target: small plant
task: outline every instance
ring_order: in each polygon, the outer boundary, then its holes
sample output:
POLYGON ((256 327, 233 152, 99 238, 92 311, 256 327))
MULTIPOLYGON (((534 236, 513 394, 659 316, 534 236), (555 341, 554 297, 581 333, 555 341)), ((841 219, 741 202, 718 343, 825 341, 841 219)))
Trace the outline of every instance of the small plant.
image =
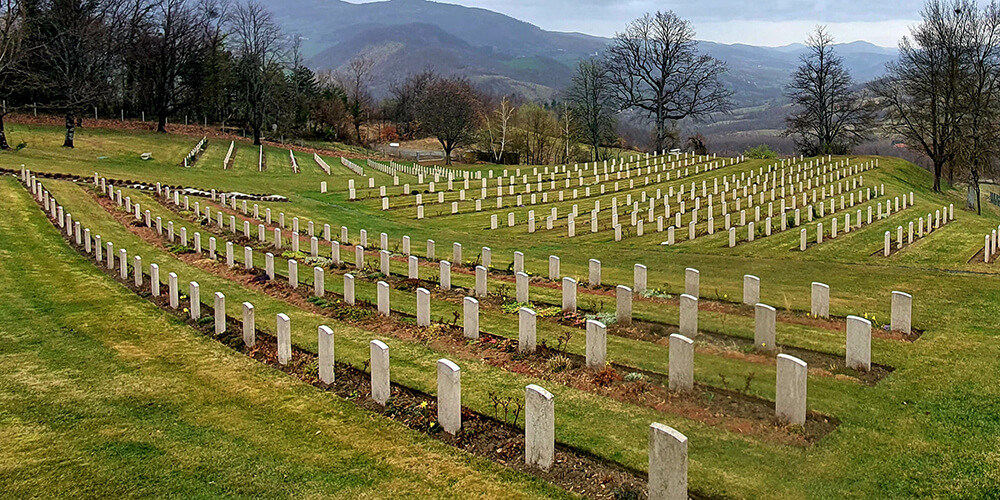
POLYGON ((630 382, 636 382, 641 381, 645 379, 644 375, 638 372, 629 372, 624 378, 625 381, 630 382))
POLYGON ((599 371, 594 374, 592 381, 597 385, 604 387, 610 386, 615 382, 621 380, 621 377, 617 371, 607 362, 606 365, 599 371))
POLYGON ((751 384, 755 376, 755 372, 751 371, 746 374, 744 386, 742 392, 745 394, 749 394, 751 384))
POLYGON ((584 316, 588 320, 595 320, 599 321, 607 326, 609 326, 617 321, 617 314, 613 311, 604 311, 594 314, 588 314, 584 316))
POLYGON ((725 375, 719 372, 719 376, 721 380, 721 382, 724 388, 727 389, 729 388, 727 379, 725 375))
POLYGON ((182 254, 193 253, 193 250, 187 246, 174 244, 170 244, 166 246, 168 252, 176 254, 182 254))
POLYGON ((314 360, 303 367, 303 374, 309 377, 313 377, 314 378, 318 377, 318 361, 314 360))
POLYGON ((308 257, 305 253, 299 252, 285 251, 287 252, 282 252, 281 256, 286 259, 293 259, 299 261, 305 261, 308 257))
POLYGON ((552 373, 557 373, 568 370, 572 368, 572 361, 567 357, 563 355, 556 355, 547 360, 546 365, 547 370, 552 373))
POLYGON ((563 351, 567 348, 569 343, 572 338, 573 332, 568 330, 561 334, 557 338, 557 343, 556 350, 563 351))

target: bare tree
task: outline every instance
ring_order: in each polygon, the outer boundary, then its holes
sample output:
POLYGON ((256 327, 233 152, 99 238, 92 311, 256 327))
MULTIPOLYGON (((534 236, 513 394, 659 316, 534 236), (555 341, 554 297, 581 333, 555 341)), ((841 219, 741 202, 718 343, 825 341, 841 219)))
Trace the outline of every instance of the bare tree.
POLYGON ((361 126, 365 123, 368 111, 371 105, 371 97, 368 91, 374 65, 374 60, 366 54, 362 53, 351 59, 340 75, 340 83, 347 95, 347 110, 356 133, 359 144, 365 144, 360 134, 361 126))
POLYGON ((387 112, 391 120, 396 124, 398 132, 402 138, 413 138, 419 128, 418 116, 416 108, 427 86, 437 78, 436 74, 429 69, 421 72, 408 75, 402 82, 395 83, 390 87, 391 99, 389 103, 387 112))
POLYGON ((522 134, 523 138, 520 145, 523 152, 523 157, 526 164, 540 165, 550 163, 554 150, 557 146, 557 141, 559 133, 559 125, 555 114, 549 110, 536 103, 531 102, 521 106, 518 112, 518 128, 522 134))
POLYGON ((436 79, 428 85, 418 107, 418 112, 423 129, 436 138, 442 146, 446 159, 446 164, 450 165, 452 151, 458 146, 471 140, 476 129, 479 103, 476 93, 466 80, 458 78, 436 79))
POLYGON ((947 3, 940 0, 930 0, 922 11, 923 23, 911 28, 909 36, 904 36, 899 45, 899 60, 887 65, 887 75, 871 84, 871 89, 885 111, 885 124, 889 131, 903 136, 909 146, 917 149, 927 156, 933 165, 933 191, 941 191, 941 177, 944 166, 956 157, 962 135, 960 125, 965 118, 961 92, 963 73, 963 38, 960 34, 963 1, 947 3))
POLYGON ((63 147, 74 147, 75 131, 80 113, 98 101, 107 92, 114 55, 113 48, 114 44, 112 23, 115 5, 111 2, 87 0, 52 0, 45 9, 38 12, 32 31, 33 43, 42 48, 32 62, 34 79, 32 83, 42 92, 48 93, 50 106, 64 114, 66 130, 63 147))
POLYGON ((691 25, 671 11, 648 14, 630 23, 623 32, 616 34, 608 51, 609 73, 622 106, 637 108, 653 121, 655 131, 654 146, 657 151, 662 150, 669 133, 670 122, 687 118, 704 119, 715 113, 730 111, 732 105, 730 98, 733 92, 720 83, 719 76, 726 71, 725 63, 709 56, 699 54, 691 25))
POLYGON ((615 128, 616 124, 615 113, 616 109, 614 88, 605 62, 596 58, 580 62, 565 96, 571 110, 576 136, 592 148, 594 161, 601 159, 601 149, 616 140, 615 128))
POLYGON ((981 184, 986 176, 995 182, 998 171, 996 163, 1000 154, 1000 68, 1000 7, 995 3, 986 4, 981 11, 972 2, 963 2, 959 8, 965 9, 965 27, 962 31, 966 39, 962 46, 966 48, 967 62, 966 76, 962 78, 961 95, 966 110, 962 128, 963 136, 955 159, 964 167, 968 182, 967 206, 981 214, 981 184))
POLYGON ((486 142, 493 157, 495 163, 504 163, 504 155, 509 139, 508 137, 516 109, 507 96, 503 96, 494 109, 485 109, 482 113, 482 120, 484 124, 484 131, 486 142))
POLYGON ((203 21, 191 0, 159 0, 154 11, 156 23, 155 44, 153 59, 155 70, 155 80, 153 97, 155 109, 158 117, 157 131, 165 134, 167 117, 181 106, 188 105, 193 97, 193 89, 184 82, 184 71, 198 60, 203 21))
POLYGON ((37 48, 32 46, 30 40, 26 40, 26 9, 23 0, 0 0, 0 93, 4 98, 4 103, 0 112, 0 150, 10 150, 5 131, 4 117, 14 106, 8 107, 5 98, 25 87, 22 83, 25 79, 26 63, 28 59, 37 48))
POLYGON ((795 137, 797 148, 805 155, 847 154, 852 147, 869 138, 875 114, 864 91, 854 91, 854 83, 841 58, 833 50, 833 39, 823 26, 818 26, 807 40, 808 52, 801 57, 801 64, 792 75, 792 79, 786 88, 786 95, 794 105, 793 112, 786 119, 787 127, 785 134, 795 137))
POLYGON ((262 130, 267 119, 274 115, 277 104, 278 91, 283 82, 284 56, 281 32, 270 13, 255 1, 251 0, 246 3, 238 6, 233 13, 232 28, 236 39, 237 77, 237 97, 245 120, 252 130, 255 145, 261 145, 262 130))

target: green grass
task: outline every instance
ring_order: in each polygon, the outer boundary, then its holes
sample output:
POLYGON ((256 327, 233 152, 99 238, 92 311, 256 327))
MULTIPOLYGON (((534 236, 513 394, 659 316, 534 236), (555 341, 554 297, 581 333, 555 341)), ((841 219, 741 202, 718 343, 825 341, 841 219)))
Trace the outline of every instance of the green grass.
POLYGON ((0 198, 7 209, 0 223, 0 246, 5 264, 0 267, 0 389, 0 435, 6 444, 0 452, 0 482, 10 497, 257 497, 292 498, 337 495, 378 498, 390 496, 466 497, 469 491, 487 497, 557 494, 551 487, 458 451, 387 420, 374 419, 354 405, 244 357, 208 339, 119 286, 66 246, 23 191, 8 178, 0 180, 0 198))
MULTIPOLYGON (((873 361, 897 368, 874 388, 816 373, 809 377, 809 408, 837 416, 842 425, 808 449, 786 446, 699 421, 618 402, 562 386, 546 385, 556 396, 557 440, 629 466, 646 468, 646 425, 655 420, 673 426, 690 437, 690 488, 703 494, 758 498, 829 498, 994 497, 1000 494, 995 466, 1000 390, 995 383, 1000 283, 995 266, 967 260, 982 246, 982 236, 1000 221, 995 208, 985 205, 983 217, 963 210, 964 192, 931 193, 929 174, 898 159, 881 158, 879 168, 865 173, 865 186, 886 183, 886 199, 914 191, 915 207, 799 253, 797 228, 730 249, 724 233, 662 248, 662 233, 613 242, 611 233, 584 234, 569 240, 561 230, 528 234, 524 227, 486 231, 490 213, 527 212, 525 208, 414 220, 409 210, 381 212, 379 199, 346 202, 347 179, 368 183, 327 158, 336 175, 325 176, 306 154, 296 154, 303 174, 291 174, 286 150, 265 148, 270 168, 263 175, 244 165, 224 172, 220 162, 229 143, 213 142, 194 169, 177 165, 196 140, 171 136, 83 130, 76 151, 59 149, 59 129, 12 127, 12 140, 30 143, 22 152, 0 155, 0 166, 92 176, 94 170, 109 177, 286 195, 289 203, 260 203, 290 217, 331 224, 336 239, 341 225, 349 226, 352 244, 363 227, 376 245, 380 231, 389 233, 391 246, 409 234, 415 254, 422 255, 426 238, 437 240, 437 257, 450 258, 452 241, 463 243, 465 259, 474 259, 482 246, 492 247, 494 268, 507 268, 515 250, 524 252, 527 271, 545 276, 549 254, 561 256, 563 274, 586 280, 588 258, 603 260, 603 282, 631 284, 633 263, 649 267, 649 286, 677 295, 682 289, 685 266, 701 270, 701 296, 707 301, 738 302, 744 273, 762 277, 761 300, 781 310, 808 311, 811 281, 830 284, 833 315, 874 314, 887 320, 892 289, 914 294, 914 326, 926 331, 916 343, 874 339, 873 361), (956 221, 888 258, 871 254, 881 248, 883 233, 949 203, 956 204, 956 221), (156 160, 142 163, 134 157, 151 150, 156 160), (319 181, 329 181, 331 193, 319 194, 319 181)), ((5 342, 5 355, 13 348, 25 358, 47 356, 48 364, 16 360, 11 366, 33 366, 32 375, 61 387, 91 362, 79 360, 86 347, 65 348, 48 334, 54 325, 85 332, 78 341, 96 344, 96 356, 130 360, 127 380, 163 364, 166 378, 184 368, 231 383, 230 372, 217 367, 225 352, 205 356, 186 347, 171 355, 161 351, 174 344, 210 344, 179 324, 164 330, 164 316, 97 274, 58 241, 32 206, 0 219, 0 251, 39 254, 30 264, 0 263, 0 291, 12 306, 0 304, 7 336, 14 318, 27 324, 17 338, 39 332, 33 341, 5 342), (147 346, 132 359, 118 350, 137 343, 147 346), (42 301, 34 314, 21 315, 24 301, 42 301), (129 310, 131 322, 111 312, 129 310), (87 275, 86 286, 69 278, 87 275)), ((274 313, 287 312, 293 319, 293 341, 302 348, 315 350, 315 328, 324 322, 336 327, 338 359, 361 362, 373 333, 329 321, 206 272, 138 239, 96 205, 85 187, 47 180, 46 185, 75 217, 118 246, 181 276, 181 281, 198 280, 206 301, 216 289, 226 293, 231 309, 244 300, 254 302, 262 328, 273 328, 274 313)), ((462 361, 465 404, 488 410, 487 391, 516 394, 534 380, 470 359, 462 361)), ((757 373, 750 393, 773 399, 773 367, 701 352, 696 355, 696 379, 719 386, 719 373, 735 380, 751 369, 757 373)), ((387 338, 393 350, 393 378, 434 393, 433 363, 439 351, 387 338)), ((150 490, 131 494, 184 492, 190 464, 124 464, 102 457, 101 467, 132 478, 152 473, 151 488, 170 482, 177 490, 150 490), (155 474, 176 476, 174 483, 155 474)), ((655 371, 666 372, 666 346, 610 337, 609 359, 655 371)), ((835 354, 843 354, 843 333, 779 322, 778 342, 835 354)), ((266 384, 283 403, 297 407, 301 426, 316 425, 306 407, 315 397, 331 408, 337 399, 291 382, 266 384)), ((490 495, 503 480, 520 485, 510 491, 547 495, 553 491, 536 489, 489 466, 466 465, 476 483, 457 491, 490 495)), ((748 339, 752 334, 753 316, 700 312, 700 327, 748 339)), ((517 336, 516 316, 483 309, 482 329, 510 337, 517 336)), ((677 305, 639 299, 636 316, 676 324, 677 305)), ((271 414, 261 410, 228 427, 227 444, 267 426, 271 414)), ((236 402, 192 396, 182 400, 190 413, 225 414, 236 402)), ((166 382, 130 385, 123 381, 100 383, 120 373, 102 369, 91 397, 134 386, 174 387, 166 382)), ((180 218, 145 194, 128 192, 156 215, 180 224, 180 218)), ((5 207, 24 206, 24 191, 10 182, 0 185, 5 207)), ((10 389, 6 393, 41 399, 37 406, 53 406, 62 393, 10 389)), ((161 389, 167 393, 197 394, 205 380, 191 375, 173 384, 190 390, 161 389)), ((412 294, 392 291, 393 308, 407 313, 416 310, 412 294)), ((580 293, 581 307, 614 309, 610 298, 580 293)), ((559 290, 532 286, 531 300, 558 304, 559 290)), ((20 451, 41 440, 23 429, 7 437, 20 451)), ((13 458, 6 456, 2 482, 23 488, 31 473, 9 479, 13 458)), ((78 439, 58 443, 71 458, 91 452, 78 439)), ((539 337, 552 340, 567 328, 539 320, 539 337)), ((51 411, 37 417, 29 428, 57 424, 65 418, 51 411)), ((460 306, 435 299, 433 317, 448 317, 460 306)), ((359 298, 374 299, 374 284, 358 282, 359 298)), ((768 162, 749 161, 724 172, 755 170, 768 162)), ((339 276, 328 272, 327 288, 336 293, 343 285, 339 276)), ((5 395, 3 418, 23 405, 5 395)), ((97 436, 85 438, 114 448, 115 434, 97 436)), ((472 277, 454 273, 453 283, 471 288, 472 277)), ((195 460, 181 442, 170 455, 195 460)), ((583 352, 583 334, 578 332, 568 349, 583 352)), ((322 468, 332 474, 349 466, 344 461, 322 468)), ((424 441, 402 429, 392 438, 424 441)), ((119 453, 126 456, 147 453, 140 445, 119 453)), ((333 482, 305 481, 320 492, 333 482)), ((25 370, 5 370, 4 384, 25 370)), ((718 175, 712 172, 684 179, 688 183, 718 175)), ((61 480, 72 485, 82 481, 78 473, 61 480)), ((88 413, 73 422, 91 422, 99 417, 88 413)), ((46 493, 58 497, 72 490, 54 488, 46 493)), ((300 278, 311 284, 311 273, 300 267, 300 278)), ((405 263, 393 262, 393 272, 405 273, 405 263)), ((572 202, 554 203, 565 214, 572 202)), ((408 482, 407 471, 389 482, 408 482)), ((352 496, 372 494, 359 485, 352 496)), ((438 494, 433 484, 414 486, 438 494)), ((269 449, 260 456, 288 455, 269 449)), ((168 397, 147 389, 146 397, 168 397)), ((438 455, 458 456, 436 447, 438 455)), ((422 266, 423 276, 437 272, 422 266)))

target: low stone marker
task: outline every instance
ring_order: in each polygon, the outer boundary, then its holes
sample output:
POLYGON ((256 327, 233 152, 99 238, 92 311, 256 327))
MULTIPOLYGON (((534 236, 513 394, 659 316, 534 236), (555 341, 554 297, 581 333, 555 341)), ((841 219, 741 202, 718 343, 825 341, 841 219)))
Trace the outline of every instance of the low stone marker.
POLYGON ((197 321, 200 317, 200 286, 197 282, 193 281, 189 283, 189 317, 193 320, 197 321))
POLYGON ((688 496, 687 478, 688 460, 688 440, 683 434, 668 426, 658 423, 652 423, 650 427, 649 444, 648 473, 649 477, 648 496, 649 500, 687 500, 688 496))
POLYGON ((759 277, 752 275, 744 275, 743 286, 743 304, 748 305, 756 305, 760 300, 760 281, 759 277))
POLYGON ((453 245, 453 256, 452 261, 460 263, 463 262, 462 257, 462 245, 456 241, 453 245))
POLYGON ((134 285, 137 287, 141 287, 143 283, 142 262, 142 257, 137 255, 133 257, 133 263, 134 285))
POLYGON ((559 280, 560 276, 560 258, 556 256, 549 256, 549 274, 548 278, 553 281, 559 280))
POLYGON ((323 268, 316 266, 318 267, 314 267, 314 296, 321 297, 325 296, 325 273, 323 268))
POLYGON ((632 320, 632 301, 633 291, 629 287, 622 285, 618 285, 616 288, 616 322, 626 325, 631 324, 632 320))
POLYGON ((816 317, 829 318, 829 305, 830 287, 825 284, 817 282, 812 282, 811 289, 811 314, 816 317))
POLYGON ((521 272, 522 274, 524 271, 524 254, 519 251, 514 251, 514 260, 513 267, 515 273, 521 272))
POLYGON ((288 261, 288 273, 289 285, 295 290, 298 286, 297 263, 293 258, 288 261))
POLYGON ((562 279, 562 310, 565 312, 571 312, 575 313, 577 308, 577 281, 568 277, 562 279))
POLYGON ((419 272, 418 259, 416 256, 410 255, 408 258, 408 279, 419 279, 419 272))
POLYGON ((334 335, 332 329, 325 325, 318 326, 318 376, 321 381, 326 384, 332 384, 335 380, 335 372, 334 368, 335 358, 335 352, 334 335))
POLYGON ((355 279, 353 275, 348 273, 344 275, 344 299, 347 304, 352 305, 356 305, 355 294, 355 279))
POLYGON ((700 279, 700 273, 697 269, 691 268, 686 268, 685 273, 685 294, 695 297, 699 297, 700 279))
POLYGON ((634 277, 634 284, 633 289, 636 294, 643 294, 647 289, 647 269, 645 265, 641 264, 635 264, 633 273, 634 277))
POLYGON ((693 341, 687 337, 679 334, 671 334, 669 338, 669 349, 668 388, 673 391, 689 391, 693 390, 693 362, 694 348, 693 341))
POLYGON ((529 303, 529 277, 526 273, 520 272, 515 272, 516 292, 516 300, 520 303, 529 303))
POLYGON ((442 290, 451 290, 451 263, 448 261, 440 261, 439 266, 439 285, 442 290))
POLYGON ((532 310, 522 306, 519 310, 519 334, 518 351, 522 353, 527 353, 534 352, 536 348, 536 334, 537 314, 532 310))
POLYGON ((868 319, 850 315, 847 318, 846 343, 846 363, 848 367, 861 371, 868 371, 871 367, 871 347, 872 325, 868 319))
POLYGON ((908 334, 912 328, 911 320, 912 318, 912 295, 899 291, 892 291, 891 308, 891 331, 901 331, 908 334))
POLYGON ((355 267, 360 270, 364 268, 364 247, 359 245, 355 246, 355 267))
POLYGON ((754 345, 756 350, 764 352, 774 352, 776 349, 776 310, 771 306, 761 303, 755 304, 755 322, 754 345))
POLYGON ((587 320, 586 325, 586 363, 588 367, 598 369, 604 368, 606 361, 606 354, 607 336, 606 327, 602 322, 594 320, 587 320))
POLYGON ((525 464, 537 466, 543 469, 548 469, 554 461, 554 399, 551 393, 539 386, 532 384, 525 387, 525 464))
POLYGON ((472 297, 465 297, 463 303, 464 338, 477 339, 479 338, 479 301, 472 297))
POLYGON ((160 289, 159 268, 157 264, 153 263, 154 264, 150 264, 150 288, 152 296, 157 297, 160 295, 160 289))
POLYGON ((416 292, 417 315, 417 325, 425 327, 430 325, 430 291, 424 288, 418 288, 416 292))
POLYGON ((283 313, 276 314, 277 334, 277 355, 279 364, 286 365, 291 359, 291 335, 290 320, 288 316, 283 313))
POLYGON ((390 314, 390 305, 389 286, 387 282, 381 280, 377 282, 377 302, 378 312, 380 315, 388 317, 390 314))
POLYGON ((450 360, 440 358, 437 363, 438 401, 438 421, 446 433, 454 435, 461 429, 461 375, 460 368, 450 360))
POLYGON ((680 333, 685 336, 690 337, 697 335, 698 329, 698 298, 689 294, 682 294, 680 298, 680 316, 679 325, 680 333))
POLYGON ((589 259, 589 266, 588 285, 592 287, 595 286, 599 286, 601 283, 601 261, 594 259, 589 259))
POLYGON ((805 425, 806 419, 807 384, 807 364, 803 361, 787 354, 778 354, 776 370, 776 395, 775 402, 776 416, 780 422, 796 425, 805 425))
POLYGON ((384 406, 391 395, 390 378, 390 355, 388 346, 380 340, 371 340, 370 345, 371 395, 373 400, 384 406))
POLYGON ((379 250, 379 269, 381 273, 387 277, 391 275, 390 268, 390 252, 386 250, 379 250))
POLYGON ((242 304, 242 323, 243 330, 242 334, 244 342, 247 347, 253 347, 255 344, 255 337, 256 333, 255 324, 255 310, 253 305, 247 301, 242 304))
POLYGON ((128 267, 127 250, 122 248, 123 249, 119 249, 119 272, 121 280, 126 280, 128 276, 128 267))
POLYGON ((487 272, 486 268, 480 265, 475 267, 475 297, 487 297, 487 272))
POLYGON ((225 299, 225 296, 220 292, 215 292, 214 297, 214 315, 215 331, 216 335, 220 335, 226 331, 225 299))

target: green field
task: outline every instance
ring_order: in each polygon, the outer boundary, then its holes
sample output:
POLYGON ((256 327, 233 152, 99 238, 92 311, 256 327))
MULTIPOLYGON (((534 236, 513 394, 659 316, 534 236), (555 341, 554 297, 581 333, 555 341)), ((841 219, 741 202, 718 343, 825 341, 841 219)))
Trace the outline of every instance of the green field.
MULTIPOLYGON (((634 300, 634 318, 675 332, 686 266, 701 270, 699 334, 696 340, 695 381, 709 394, 733 394, 766 407, 775 401, 775 360, 745 348, 754 335, 753 308, 740 304, 744 273, 761 277, 761 301, 778 309, 777 343, 787 352, 811 355, 807 407, 836 423, 817 437, 763 418, 706 412, 719 402, 675 397, 661 389, 624 380, 598 388, 586 368, 559 374, 543 362, 449 341, 439 324, 420 332, 408 316, 395 320, 400 328, 340 317, 283 293, 252 286, 225 269, 224 242, 237 237, 149 192, 123 188, 122 193, 164 222, 219 241, 222 265, 181 253, 147 229, 121 223, 128 215, 108 205, 92 182, 40 179, 64 209, 105 241, 159 266, 162 280, 175 271, 185 292, 188 280, 201 283, 201 301, 210 307, 214 291, 225 293, 229 316, 238 317, 240 302, 253 302, 259 328, 273 333, 277 312, 291 317, 293 345, 315 353, 318 325, 330 325, 336 335, 338 361, 363 365, 371 338, 391 345, 393 383, 435 395, 437 358, 448 357, 462 366, 463 403, 470 411, 493 415, 492 394, 523 399, 525 384, 537 383, 556 395, 556 442, 641 473, 646 470, 648 425, 660 421, 689 437, 689 491, 707 498, 830 498, 997 497, 1000 493, 995 436, 1000 428, 996 359, 1000 289, 996 265, 973 258, 1000 215, 985 203, 983 217, 964 209, 964 191, 930 192, 931 174, 896 158, 878 158, 879 166, 864 173, 864 187, 885 185, 885 196, 833 215, 838 216, 913 192, 914 206, 800 252, 798 227, 729 248, 725 230, 707 236, 704 218, 697 225, 699 237, 667 246, 654 224, 617 242, 609 229, 590 234, 588 212, 595 198, 605 207, 615 198, 750 172, 774 162, 753 160, 677 180, 576 200, 515 207, 510 197, 499 210, 489 196, 478 213, 467 200, 455 216, 446 208, 459 197, 450 191, 443 206, 425 192, 426 219, 416 220, 411 196, 399 196, 390 176, 365 168, 377 185, 388 184, 392 209, 384 212, 376 189, 328 156, 333 175, 327 176, 306 152, 295 152, 302 173, 293 174, 286 149, 264 148, 268 171, 257 172, 257 148, 239 140, 232 169, 221 166, 230 141, 212 141, 190 169, 181 162, 198 138, 81 128, 75 150, 63 150, 58 127, 11 125, 8 140, 28 143, 21 151, 0 154, 0 168, 73 175, 227 191, 283 195, 289 202, 247 202, 286 216, 285 251, 292 217, 315 222, 323 256, 331 255, 321 227, 330 223, 335 240, 346 225, 353 246, 361 228, 368 231, 367 262, 377 269, 379 233, 387 233, 393 255, 390 299, 393 315, 415 315, 416 305, 399 241, 407 234, 414 255, 424 256, 426 239, 436 240, 435 257, 452 260, 452 242, 463 244, 463 268, 452 272, 452 285, 472 290, 475 280, 466 264, 478 262, 481 246, 492 248, 491 297, 480 305, 480 330, 516 341, 519 321, 509 307, 514 281, 507 272, 519 250, 532 281, 530 298, 537 310, 560 303, 560 286, 547 281, 548 257, 560 256, 562 274, 587 282, 589 259, 601 259, 603 285, 632 284, 634 263, 647 265, 653 296, 634 300), (913 343, 879 334, 872 339, 872 362, 891 368, 877 383, 835 364, 845 353, 843 316, 865 315, 887 323, 893 289, 913 294, 913 326, 922 334, 913 343), (955 220, 887 257, 881 256, 883 234, 953 203, 955 220), (542 215, 555 206, 563 218, 575 203, 581 207, 576 237, 568 238, 564 221, 553 230, 528 233, 524 222, 530 209, 542 215), (829 283, 831 322, 810 317, 810 283, 829 283), (362 200, 348 201, 347 185, 353 178, 362 200), (489 215, 498 215, 500 229, 489 230, 489 215), (507 214, 514 212, 518 225, 506 228, 507 214)), ((5 216, 0 217, 0 318, 2 322, 0 430, 8 443, 0 454, 0 480, 13 497, 112 496, 552 497, 567 494, 543 479, 449 446, 250 359, 212 340, 120 285, 65 243, 23 187, 7 176, 0 183, 5 216)), ((667 342, 611 330, 607 359, 622 368, 665 378, 668 366, 667 342)), ((438 263, 421 260, 420 276, 432 294, 432 320, 461 325, 462 296, 437 289, 438 263)), ((539 317, 538 342, 583 356, 586 338, 580 325, 539 317)), ((256 240, 258 222, 252 221, 252 242, 238 243, 235 261, 243 262, 242 244, 253 246, 256 268, 272 250, 280 283, 291 256, 299 261, 299 280, 311 291, 313 272, 303 255, 285 255, 256 240)), ((614 293, 580 286, 579 308, 603 319, 615 310, 614 293)), ((375 303, 378 272, 358 273, 357 298, 375 303)), ((340 295, 347 267, 327 265, 325 290, 340 295)), ((816 225, 831 223, 830 215, 803 224, 814 242, 816 225)), ((400 175, 400 183, 426 192, 413 176, 400 175)), ((353 248, 344 247, 341 258, 353 264, 353 248)), ((190 197, 204 206, 220 207, 208 199, 190 197)), ((851 165, 876 158, 850 158, 851 165)))

